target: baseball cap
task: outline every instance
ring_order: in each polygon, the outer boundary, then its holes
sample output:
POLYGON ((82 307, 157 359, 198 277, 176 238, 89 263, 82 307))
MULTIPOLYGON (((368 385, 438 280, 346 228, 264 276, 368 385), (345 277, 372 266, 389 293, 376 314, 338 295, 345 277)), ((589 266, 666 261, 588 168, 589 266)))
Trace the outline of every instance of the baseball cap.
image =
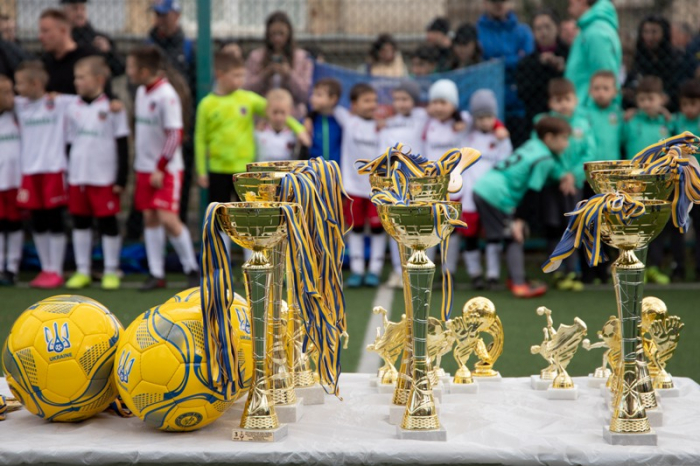
POLYGON ((178 0, 154 0, 152 8, 157 14, 166 14, 172 11, 179 12, 181 11, 181 6, 178 0))

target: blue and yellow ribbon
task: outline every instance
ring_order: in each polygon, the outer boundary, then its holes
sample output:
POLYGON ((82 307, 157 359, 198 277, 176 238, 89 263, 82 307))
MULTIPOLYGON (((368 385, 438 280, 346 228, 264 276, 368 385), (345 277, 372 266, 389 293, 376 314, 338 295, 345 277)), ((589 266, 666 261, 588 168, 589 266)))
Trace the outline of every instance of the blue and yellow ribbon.
POLYGON ((0 421, 4 421, 6 418, 7 409, 7 405, 5 397, 2 395, 0 395, 0 421))
POLYGON ((595 266, 608 259, 602 247, 601 234, 601 226, 605 216, 616 216, 621 223, 627 224, 645 213, 644 203, 635 200, 626 193, 622 192, 599 194, 578 203, 575 210, 564 215, 571 217, 564 233, 559 243, 549 258, 541 267, 546 274, 557 270, 563 260, 570 256, 574 251, 583 245, 586 255, 587 261, 590 266, 595 266))

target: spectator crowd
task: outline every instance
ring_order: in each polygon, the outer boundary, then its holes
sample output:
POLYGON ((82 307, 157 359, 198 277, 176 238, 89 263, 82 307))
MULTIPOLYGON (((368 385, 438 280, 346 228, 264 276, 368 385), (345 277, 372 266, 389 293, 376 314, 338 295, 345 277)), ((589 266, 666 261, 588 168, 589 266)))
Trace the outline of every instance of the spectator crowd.
MULTIPOLYGON (((499 284, 503 259, 507 286, 519 298, 545 294, 548 285, 525 278, 524 243, 531 230, 545 238, 550 254, 567 226, 564 214, 593 193, 584 178, 583 162, 629 158, 659 140, 684 131, 700 133, 700 36, 686 23, 673 24, 658 14, 647 15, 639 25, 634 53, 624 66, 617 12, 611 0, 568 0, 568 17, 562 18, 548 8, 533 13, 530 25, 517 18, 511 0, 483 0, 483 12, 476 22, 455 25, 446 18, 435 18, 427 25, 424 42, 408 52, 389 34, 381 33, 370 46, 365 63, 357 69, 367 80, 348 89, 330 77, 314 81, 314 65, 323 58, 320 50, 305 51, 295 41, 294 26, 284 11, 268 15, 262 45, 246 54, 237 40, 217 41, 213 62, 214 80, 210 93, 197 104, 196 46, 181 28, 181 6, 177 0, 157 0, 152 4, 153 26, 143 43, 121 54, 115 41, 91 25, 87 0, 61 0, 57 8, 43 11, 38 20, 40 55, 29 54, 17 39, 13 17, 0 15, 0 285, 16 284, 24 239, 24 223, 27 219, 42 270, 29 284, 41 288, 84 288, 98 275, 104 289, 119 289, 122 233, 118 217, 123 196, 133 196, 126 226, 129 239, 144 238, 149 273, 142 290, 166 287, 164 249, 169 240, 191 285, 199 284, 198 266, 186 214, 192 183, 206 189, 210 203, 236 200, 231 175, 245 171, 247 163, 319 157, 339 164, 348 196, 346 215, 353 225, 347 237, 350 274, 346 287, 379 286, 388 248, 393 268, 387 284, 401 287, 400 255, 393 241, 390 246, 372 202, 368 177, 357 175, 355 161, 374 158, 397 141, 434 161, 451 148, 470 147, 482 152, 482 161, 463 174, 463 189, 452 197, 461 202, 468 229, 453 233, 444 266, 455 273, 462 259, 472 285, 479 290, 499 284), (505 68, 504 111, 501 115, 496 95, 489 89, 459 89, 448 72, 499 59, 505 68), (371 85, 376 78, 397 78, 389 116, 378 110, 377 90, 371 85), (65 283, 63 274, 68 225, 76 270, 65 283), (92 263, 93 238, 100 238, 104 269, 97 274, 92 263), (414 78, 438 73, 425 101, 414 78), (126 75, 129 93, 116 93, 113 79, 126 75), (468 108, 460 108, 460 93, 471 93, 468 108), (349 95, 349 109, 338 105, 342 95, 349 95)), ((660 284, 686 279, 685 239, 670 226, 650 247, 646 280, 660 284), (673 261, 670 268, 663 265, 668 244, 673 261)), ((552 278, 550 287, 580 292, 587 283, 608 280, 605 267, 589 268, 582 256, 572 255, 552 278)), ((700 211, 693 213, 696 246, 700 238, 700 211)), ((700 247, 695 247, 695 277, 700 280, 700 247)))

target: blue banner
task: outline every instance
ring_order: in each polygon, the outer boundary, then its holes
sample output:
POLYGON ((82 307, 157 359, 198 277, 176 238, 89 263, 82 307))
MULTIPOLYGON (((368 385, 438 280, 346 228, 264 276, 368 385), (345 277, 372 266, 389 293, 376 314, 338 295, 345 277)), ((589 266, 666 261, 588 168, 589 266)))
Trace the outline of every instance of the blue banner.
MULTIPOLYGON (((432 83, 440 79, 449 79, 455 82, 459 90, 460 104, 460 110, 468 110, 469 99, 473 92, 479 89, 490 89, 495 93, 499 106, 499 118, 504 119, 505 99, 505 68, 502 60, 493 60, 450 72, 432 74, 428 76, 412 78, 420 85, 422 104, 427 104, 428 89, 432 83)), ((339 104, 349 108, 349 89, 357 83, 368 83, 378 91, 379 105, 386 106, 391 105, 391 91, 402 80, 408 78, 393 78, 373 76, 334 65, 323 63, 316 63, 314 69, 314 82, 323 78, 335 78, 342 84, 343 93, 339 104)))

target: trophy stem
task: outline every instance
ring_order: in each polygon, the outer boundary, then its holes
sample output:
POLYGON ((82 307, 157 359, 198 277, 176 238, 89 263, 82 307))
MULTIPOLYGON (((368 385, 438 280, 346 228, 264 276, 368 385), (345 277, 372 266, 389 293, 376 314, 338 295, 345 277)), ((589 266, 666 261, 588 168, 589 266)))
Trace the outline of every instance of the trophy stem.
POLYGON ((643 289, 644 264, 638 260, 633 250, 620 250, 620 255, 613 265, 613 273, 615 290, 618 304, 621 338, 621 361, 618 370, 617 384, 614 401, 614 409, 610 426, 610 431, 616 433, 645 433, 651 431, 640 391, 641 386, 640 373, 639 352, 643 353, 640 334, 641 312, 641 305, 643 289))
POLYGON ((422 250, 415 250, 408 262, 406 268, 410 286, 409 292, 412 311, 412 319, 406 323, 413 328, 413 373, 411 389, 401 427, 408 430, 432 430, 439 429, 440 425, 437 415, 429 373, 430 369, 427 343, 428 323, 432 285, 436 266, 430 261, 422 250))
POLYGON ((272 390, 271 395, 275 404, 282 405, 292 404, 296 402, 293 379, 288 364, 288 359, 285 345, 287 338, 287 327, 283 325, 282 310, 282 301, 286 260, 287 241, 283 240, 271 249, 272 282, 272 299, 271 340, 272 350, 269 354, 269 360, 272 390))
POLYGON ((250 260, 243 265, 247 293, 252 319, 251 334, 253 341, 254 370, 250 389, 241 420, 240 427, 246 429, 274 429, 280 426, 274 407, 274 402, 268 395, 270 391, 270 381, 267 375, 268 366, 267 361, 267 321, 270 297, 268 291, 271 286, 273 268, 264 254, 255 250, 250 260))
POLYGON ((411 249, 400 243, 398 244, 400 255, 402 268, 403 290, 406 320, 406 336, 396 383, 396 387, 394 393, 392 401, 393 404, 403 406, 407 404, 412 385, 413 369, 412 327, 413 317, 410 288, 410 283, 407 271, 407 263, 411 253, 411 249))

